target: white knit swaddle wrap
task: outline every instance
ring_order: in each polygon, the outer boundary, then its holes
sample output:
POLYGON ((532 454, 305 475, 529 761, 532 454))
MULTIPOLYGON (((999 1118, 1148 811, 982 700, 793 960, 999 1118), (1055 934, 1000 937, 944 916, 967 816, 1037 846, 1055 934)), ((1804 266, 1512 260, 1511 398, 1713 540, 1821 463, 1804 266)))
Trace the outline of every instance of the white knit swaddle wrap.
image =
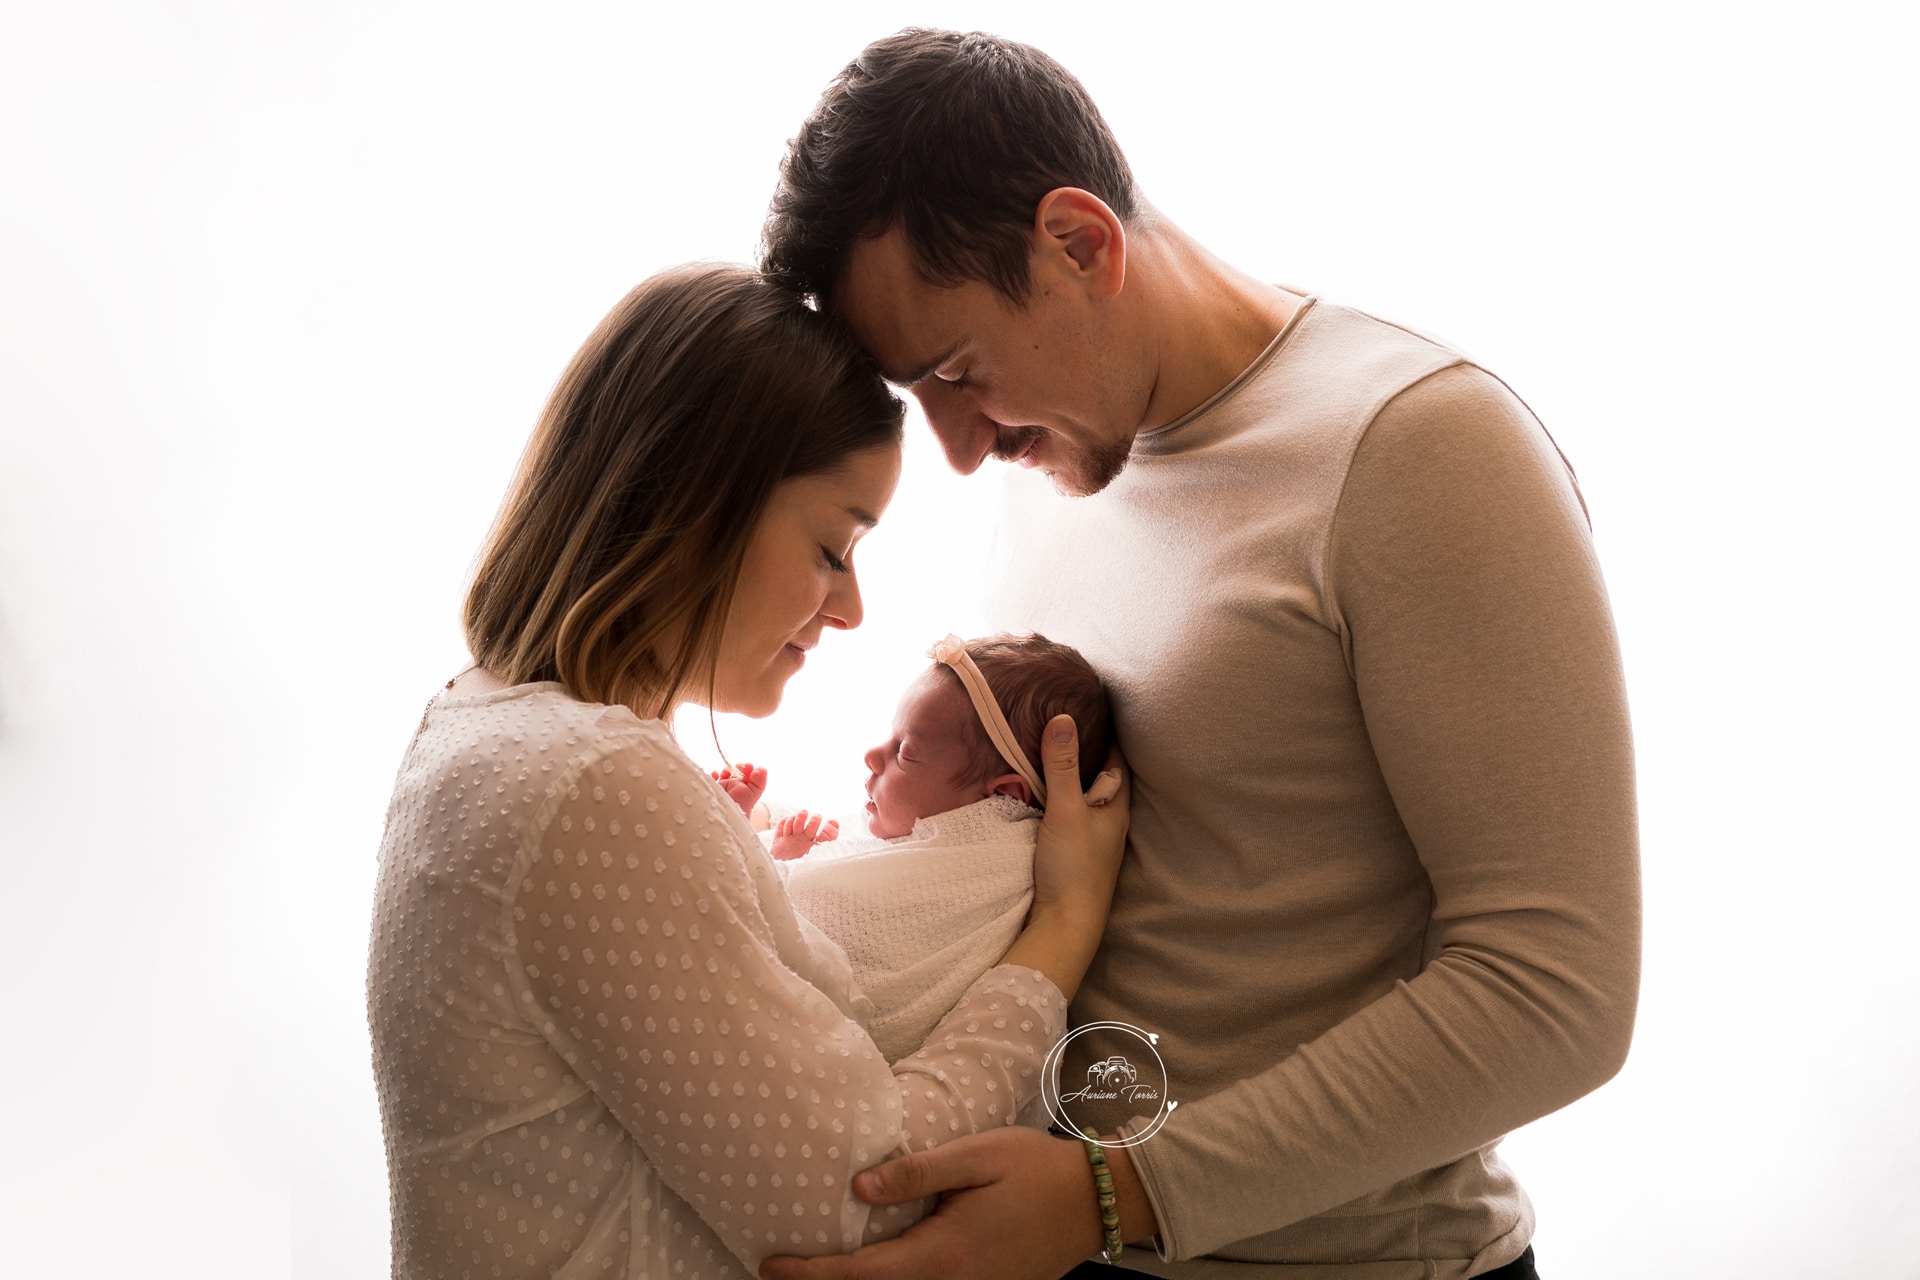
POLYGON ((855 982, 874 1007, 868 1030, 890 1063, 914 1052, 977 977, 999 962, 1022 928, 1032 899, 1032 862, 1040 814, 1011 797, 992 796, 968 806, 916 822, 911 835, 890 840, 846 837, 818 846, 801 858, 778 863, 792 906, 844 950, 855 982))

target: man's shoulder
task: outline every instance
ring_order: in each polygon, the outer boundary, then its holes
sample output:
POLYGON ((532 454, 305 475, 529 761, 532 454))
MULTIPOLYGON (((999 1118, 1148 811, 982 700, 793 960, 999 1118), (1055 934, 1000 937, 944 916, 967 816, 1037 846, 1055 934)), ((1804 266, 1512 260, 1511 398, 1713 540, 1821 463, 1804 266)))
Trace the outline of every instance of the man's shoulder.
POLYGON ((1379 409, 1410 387, 1440 370, 1471 363, 1465 354, 1443 340, 1357 309, 1311 298, 1292 323, 1243 375, 1188 419, 1135 439, 1135 459, 1211 460, 1229 468, 1278 466, 1297 478, 1326 466, 1337 469, 1379 409))
POLYGON ((1281 359, 1274 362, 1276 374, 1301 378, 1340 378, 1368 385, 1391 383, 1402 386, 1441 368, 1473 361, 1459 346, 1431 332, 1354 307, 1316 299, 1303 316, 1281 359))

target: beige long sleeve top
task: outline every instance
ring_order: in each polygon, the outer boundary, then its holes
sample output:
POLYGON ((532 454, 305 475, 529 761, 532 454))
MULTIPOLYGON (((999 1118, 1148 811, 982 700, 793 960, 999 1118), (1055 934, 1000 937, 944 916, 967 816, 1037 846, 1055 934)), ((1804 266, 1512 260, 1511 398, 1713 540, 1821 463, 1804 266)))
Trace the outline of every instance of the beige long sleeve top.
MULTIPOLYGON (((1540 424, 1503 384, 1445 346, 1357 312, 1317 302, 1301 312, 1253 367, 1194 413, 1137 441, 1125 472, 1094 498, 1062 499, 1034 474, 1012 475, 995 547, 989 623, 1076 645, 1106 678, 1134 782, 1131 837, 1104 943, 1071 1011, 1075 1026, 1113 1018, 1155 1033, 1177 1111, 1132 1153, 1160 1221, 1160 1254, 1129 1250, 1128 1263, 1170 1275, 1406 1280, 1473 1275, 1517 1257, 1533 1232, 1531 1204, 1492 1148, 1499 1136, 1597 1087, 1620 1067, 1630 1035, 1638 981, 1637 835, 1627 708, 1608 605, 1573 476, 1540 424)), ((1090 1034, 1071 1041, 1065 1077, 1108 1049, 1090 1034)))
POLYGON ((390 1172, 395 1277, 750 1277, 766 1255, 838 1253, 903 1231, 919 1213, 869 1209, 849 1193, 850 1175, 893 1154, 1011 1121, 1038 1088, 1040 1064, 1064 1030, 1065 1000, 1033 969, 997 965, 975 980, 918 1051, 891 1067, 816 971, 824 938, 793 913, 773 866, 740 811, 675 744, 665 727, 618 708, 579 703, 551 683, 433 701, 401 767, 382 848, 368 976, 369 1015, 390 1172))

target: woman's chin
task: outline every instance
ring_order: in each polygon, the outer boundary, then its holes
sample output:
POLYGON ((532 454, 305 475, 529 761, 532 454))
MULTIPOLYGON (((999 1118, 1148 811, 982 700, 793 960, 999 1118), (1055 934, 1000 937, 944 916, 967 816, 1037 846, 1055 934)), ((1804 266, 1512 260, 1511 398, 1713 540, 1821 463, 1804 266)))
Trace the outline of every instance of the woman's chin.
POLYGON ((753 683, 745 688, 721 688, 716 691, 711 703, 711 709, 716 712, 739 715, 755 719, 763 719, 777 711, 782 703, 787 676, 774 679, 766 679, 753 683))
POLYGON ((727 714, 734 714, 753 719, 763 719, 772 715, 779 708, 781 697, 776 693, 770 700, 745 702, 733 702, 716 699, 716 704, 711 710, 727 714))

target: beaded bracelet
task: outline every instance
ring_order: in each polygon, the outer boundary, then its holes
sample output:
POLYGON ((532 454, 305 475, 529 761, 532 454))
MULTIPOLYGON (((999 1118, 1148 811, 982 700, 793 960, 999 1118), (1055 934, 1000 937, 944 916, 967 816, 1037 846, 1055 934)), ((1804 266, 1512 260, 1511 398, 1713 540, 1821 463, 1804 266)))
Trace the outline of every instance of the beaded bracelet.
POLYGON ((1110 1264, 1117 1264, 1123 1254, 1124 1246, 1120 1230, 1116 1195, 1111 1173, 1095 1130, 1090 1127, 1082 1130, 1083 1141, 1095 1179, 1097 1196, 1104 1233, 1104 1258, 1110 1264))

